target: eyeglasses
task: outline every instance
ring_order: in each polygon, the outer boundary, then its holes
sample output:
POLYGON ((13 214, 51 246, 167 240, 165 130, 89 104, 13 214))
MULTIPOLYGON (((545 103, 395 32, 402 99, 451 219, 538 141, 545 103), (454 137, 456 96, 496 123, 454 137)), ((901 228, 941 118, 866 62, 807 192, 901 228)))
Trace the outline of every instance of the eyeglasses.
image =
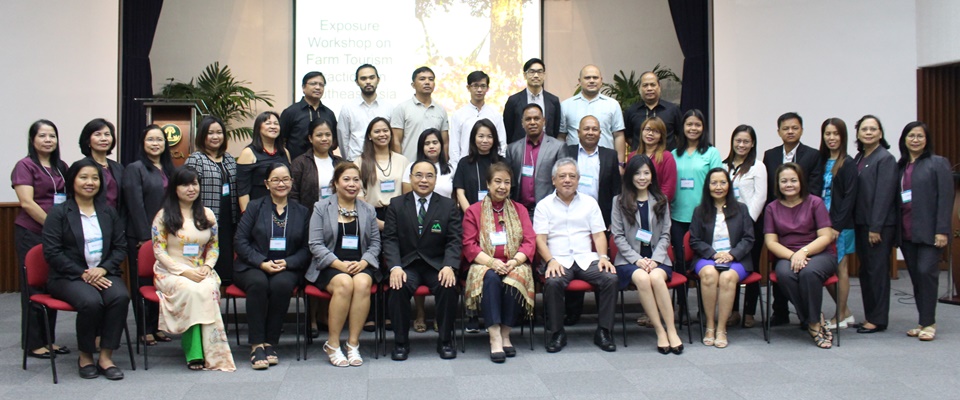
POLYGON ((287 177, 283 178, 272 178, 266 181, 269 183, 275 185, 282 183, 286 185, 291 183, 293 178, 287 177))
POLYGON ((473 90, 484 90, 488 89, 488 85, 484 84, 472 84, 468 85, 468 87, 473 90))
POLYGON ((431 173, 424 174, 422 173, 417 173, 412 175, 412 176, 416 181, 427 180, 434 180, 436 177, 436 175, 431 173))
POLYGON ((543 75, 545 72, 545 70, 543 69, 530 69, 526 71, 525 74, 533 76, 539 75, 543 75))
POLYGON ((641 131, 644 133, 659 133, 659 131, 650 127, 646 127, 641 131))

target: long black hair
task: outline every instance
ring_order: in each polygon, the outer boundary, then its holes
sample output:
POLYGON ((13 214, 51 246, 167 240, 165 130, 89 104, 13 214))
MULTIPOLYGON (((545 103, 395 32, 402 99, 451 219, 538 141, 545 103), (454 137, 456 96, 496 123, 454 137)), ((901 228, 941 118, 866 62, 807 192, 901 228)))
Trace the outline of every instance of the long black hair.
POLYGON ((703 186, 701 201, 699 206, 695 209, 694 213, 699 217, 700 221, 706 221, 715 218, 715 205, 713 197, 711 195, 710 182, 711 178, 714 173, 722 173, 727 180, 728 184, 728 188, 725 200, 725 204, 723 211, 725 218, 729 218, 738 214, 739 208, 735 195, 731 178, 728 172, 723 168, 718 167, 711 169, 707 174, 703 186))
MULTIPOLYGON (((370 121, 367 127, 364 139, 363 149, 360 156, 360 171, 362 186, 365 188, 371 187, 375 184, 377 179, 376 170, 377 166, 376 155, 376 146, 371 138, 372 133, 375 125, 379 123, 383 123, 387 125, 388 130, 390 133, 390 143, 393 142, 394 135, 388 119, 381 117, 376 117, 370 121)), ((390 144, 388 144, 388 151, 392 152, 389 148, 390 144)))
POLYGON ((450 169, 449 157, 444 150, 444 141, 441 132, 435 128, 428 128, 422 132, 418 140, 416 161, 423 160, 428 160, 424 152, 424 146, 428 137, 432 135, 436 137, 440 146, 440 150, 438 156, 438 162, 440 165, 440 175, 446 175, 450 173, 450 169))
POLYGON ((863 143, 859 139, 859 134, 858 136, 859 129, 863 122, 868 119, 872 119, 876 121, 879 130, 881 135, 880 137, 879 146, 889 150, 890 146, 889 144, 885 139, 885 132, 879 118, 873 115, 868 114, 864 116, 858 120, 855 126, 855 131, 857 134, 855 135, 857 148, 859 152, 864 151, 863 143))
POLYGON ((682 118, 681 129, 681 135, 678 135, 676 139, 677 143, 677 158, 681 157, 685 154, 689 144, 689 140, 686 136, 684 129, 686 121, 690 118, 696 118, 700 120, 702 124, 702 129, 700 137, 697 144, 696 151, 701 154, 704 154, 712 145, 707 137, 708 125, 704 115, 699 109, 691 109, 684 114, 682 118))
POLYGON ((141 139, 140 159, 149 172, 155 171, 156 167, 150 159, 144 148, 146 141, 147 133, 155 129, 160 131, 163 137, 164 148, 159 157, 160 162, 163 173, 169 178, 173 172, 174 166, 170 152, 169 144, 165 134, 160 126, 155 124, 150 124, 144 128, 141 139))
POLYGON ((97 193, 94 194, 94 199, 98 201, 100 197, 105 191, 105 185, 103 176, 102 167, 90 158, 84 158, 75 162, 68 168, 65 180, 65 191, 68 198, 73 199, 75 196, 75 190, 74 186, 75 180, 82 168, 87 167, 92 167, 96 169, 100 183, 97 193))
MULTIPOLYGON (((250 146, 256 149, 263 150, 264 147, 261 132, 261 125, 270 119, 270 117, 275 117, 279 123, 280 117, 275 111, 264 111, 257 116, 253 125, 253 132, 250 146)), ((285 151, 285 142, 282 135, 279 135, 275 140, 274 144, 275 150, 284 149, 285 151)))
POLYGON ((493 143, 488 156, 493 164, 502 160, 500 153, 500 143, 496 126, 488 119, 484 118, 477 121, 471 130, 469 146, 469 152, 467 158, 470 163, 477 163, 481 156, 478 148, 476 144, 476 138, 480 127, 485 127, 489 129, 492 135, 493 143))
POLYGON ((738 133, 745 132, 749 135, 752 141, 752 147, 746 156, 743 162, 735 175, 739 176, 747 174, 752 166, 755 164, 757 156, 757 136, 753 126, 742 124, 735 128, 731 136, 731 144, 730 151, 727 158, 722 162, 727 165, 729 170, 734 170, 734 166, 733 164, 736 154, 734 149, 735 145, 734 141, 738 133))
POLYGON ((906 144, 907 137, 910 131, 918 127, 923 130, 925 138, 925 146, 922 153, 917 159, 917 161, 933 156, 933 142, 927 125, 919 121, 914 121, 909 123, 904 127, 899 140, 900 159, 898 160, 898 164, 901 169, 905 168, 910 160, 910 154, 906 144))
POLYGON ((661 190, 659 185, 656 171, 652 160, 644 154, 638 154, 628 160, 623 177, 620 201, 618 205, 624 216, 630 224, 635 225, 637 224, 636 218, 638 189, 634 185, 633 178, 645 164, 651 172, 651 180, 647 189, 649 196, 653 197, 656 202, 653 208, 654 212, 658 219, 662 221, 668 204, 668 200, 661 190))
POLYGON ((63 177, 65 173, 61 168, 60 149, 59 145, 60 141, 58 129, 53 122, 45 119, 40 119, 31 124, 28 131, 28 157, 38 166, 42 167, 34 143, 36 137, 39 133, 40 128, 44 126, 49 126, 52 128, 57 139, 57 144, 53 151, 51 152, 49 160, 51 167, 55 169, 63 177))
POLYGON ((839 154, 831 171, 831 175, 835 176, 843 165, 847 156, 847 150, 848 134, 845 122, 841 118, 832 117, 827 119, 822 123, 820 136, 821 142, 819 150, 821 161, 821 165, 825 166, 830 159, 831 155, 831 151, 826 144, 824 137, 827 127, 832 125, 837 129, 840 139, 839 154))
MULTIPOLYGON (((190 166, 182 166, 175 169, 172 174, 166 190, 165 197, 163 204, 163 216, 162 221, 168 233, 174 234, 183 228, 184 219, 181 213, 180 202, 177 192, 177 187, 188 184, 198 182, 199 176, 196 170, 190 166)), ((195 227, 199 230, 205 230, 210 228, 214 225, 214 221, 208 220, 206 214, 204 206, 198 197, 192 204, 192 211, 195 227)))

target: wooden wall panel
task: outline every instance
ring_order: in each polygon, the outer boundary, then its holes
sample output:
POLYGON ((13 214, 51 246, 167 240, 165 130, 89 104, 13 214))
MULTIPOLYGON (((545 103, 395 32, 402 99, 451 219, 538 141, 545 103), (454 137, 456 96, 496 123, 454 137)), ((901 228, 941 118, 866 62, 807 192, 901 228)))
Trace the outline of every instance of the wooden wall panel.
MULTIPOLYGON (((917 75, 917 115, 919 120, 925 122, 930 129, 934 145, 935 153, 948 158, 955 171, 960 160, 960 63, 950 65, 918 69, 917 75)), ((894 138, 894 143, 899 137, 899 130, 894 138)))
POLYGON ((19 203, 0 203, 0 293, 19 292, 19 269, 16 253, 14 234, 14 221, 20 210, 19 203))

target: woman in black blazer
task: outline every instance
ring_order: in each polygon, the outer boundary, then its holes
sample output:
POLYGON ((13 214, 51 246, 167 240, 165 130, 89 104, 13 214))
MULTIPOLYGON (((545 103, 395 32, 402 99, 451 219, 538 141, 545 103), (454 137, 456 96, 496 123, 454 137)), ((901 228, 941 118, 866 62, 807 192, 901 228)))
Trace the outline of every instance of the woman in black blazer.
POLYGON ((125 218, 122 195, 121 185, 123 181, 124 167, 119 163, 106 157, 112 153, 116 145, 115 125, 104 119, 98 118, 89 122, 83 127, 79 139, 79 146, 82 154, 95 162, 103 171, 103 179, 101 183, 102 190, 100 195, 104 196, 107 205, 116 209, 122 218, 125 218))
POLYGON ((898 210, 898 242, 910 275, 919 316, 919 326, 906 332, 908 336, 917 337, 922 341, 934 340, 936 332, 935 316, 939 273, 938 264, 944 248, 948 243, 954 190, 950 165, 946 158, 933 154, 933 146, 927 126, 921 122, 915 121, 905 125, 899 140, 900 158, 899 162, 900 194, 897 198, 898 210))
POLYGON ((363 187, 360 170, 354 163, 344 162, 336 167, 330 184, 335 194, 319 201, 313 209, 310 221, 309 246, 313 258, 305 278, 319 288, 332 294, 328 314, 329 337, 323 348, 332 365, 339 367, 358 366, 364 364, 359 351, 359 337, 370 310, 370 289, 374 282, 380 282, 379 261, 381 243, 376 211, 373 206, 357 198, 363 187), (344 325, 348 320, 347 356, 342 353, 340 335, 344 325))
POLYGON ((324 119, 314 119, 309 126, 310 135, 308 139, 312 147, 312 152, 304 153, 293 160, 290 169, 294 184, 290 195, 290 199, 303 205, 311 211, 317 201, 332 195, 332 189, 329 185, 333 174, 334 168, 345 160, 333 153, 338 147, 336 132, 332 131, 329 122, 324 119))
POLYGON ((857 168, 853 158, 847 154, 848 133, 845 122, 838 118, 828 118, 821 124, 821 141, 819 149, 822 166, 824 187, 820 196, 828 209, 838 256, 838 267, 837 271, 839 291, 831 285, 826 288, 838 305, 839 315, 835 315, 828 323, 828 329, 844 329, 855 322, 854 316, 848 305, 849 290, 850 288, 847 255, 855 253, 854 208, 856 200, 857 168))
POLYGON ((94 378, 101 374, 111 380, 123 379, 123 373, 112 361, 113 351, 118 348, 126 322, 129 299, 127 289, 123 281, 120 266, 126 255, 126 243, 123 226, 118 213, 98 198, 103 189, 102 180, 103 173, 94 160, 82 159, 68 168, 66 180, 67 202, 50 209, 42 231, 44 256, 49 265, 48 289, 52 296, 68 303, 77 310, 76 326, 77 340, 80 353, 78 364, 80 376, 86 379, 94 378), (92 353, 97 351, 96 338, 100 336, 99 361, 94 361, 92 353))
POLYGON ((309 213, 307 208, 297 203, 287 201, 293 184, 288 167, 280 162, 267 166, 265 185, 270 195, 251 201, 240 221, 235 238, 237 257, 234 267, 235 284, 246 292, 251 362, 253 369, 265 369, 280 362, 274 346, 278 344, 283 322, 293 292, 310 260, 310 253, 307 246, 309 213))
MULTIPOLYGON (((169 176, 174 167, 170 156, 168 143, 160 126, 152 124, 146 127, 143 134, 140 159, 126 166, 122 183, 124 199, 128 211, 126 230, 130 286, 133 288, 133 293, 138 293, 137 288, 142 285, 153 285, 152 279, 138 280, 136 271, 138 264, 138 251, 143 244, 151 240, 152 221, 161 208, 169 176)), ((141 311, 146 313, 146 327, 137 324, 137 336, 144 345, 153 346, 159 341, 167 342, 173 340, 157 329, 158 317, 158 307, 156 303, 148 302, 145 309, 140 310, 140 302, 136 301, 133 308, 139 317, 141 311)))
POLYGON ((865 320, 856 331, 860 333, 873 333, 885 330, 888 324, 890 295, 890 255, 895 242, 896 226, 896 209, 895 199, 897 187, 897 168, 896 159, 886 150, 890 147, 884 138, 884 131, 878 118, 872 115, 866 115, 859 120, 856 125, 858 153, 854 160, 858 169, 856 205, 854 213, 856 251, 861 265, 860 276, 865 320))
POLYGON ((705 180, 700 205, 695 209, 691 219, 689 244, 696 258, 694 270, 700 278, 700 283, 706 332, 703 338, 703 345, 727 348, 726 322, 732 310, 737 283, 746 278, 753 269, 751 253, 754 243, 754 222, 750 216, 748 207, 736 200, 728 172, 722 166, 709 171, 705 180), (715 311, 719 314, 715 320, 715 311))

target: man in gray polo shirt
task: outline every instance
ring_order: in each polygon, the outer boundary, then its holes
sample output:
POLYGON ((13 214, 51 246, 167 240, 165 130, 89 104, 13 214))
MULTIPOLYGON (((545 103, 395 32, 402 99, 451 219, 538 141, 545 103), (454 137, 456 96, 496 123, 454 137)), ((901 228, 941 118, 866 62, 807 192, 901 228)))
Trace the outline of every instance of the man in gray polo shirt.
POLYGON ((414 96, 409 100, 399 103, 394 109, 390 119, 393 132, 393 141, 392 150, 401 153, 412 162, 416 160, 417 151, 416 147, 420 134, 428 128, 434 128, 440 130, 443 137, 445 154, 449 154, 448 143, 448 114, 440 105, 434 103, 431 96, 435 87, 435 74, 428 66, 418 67, 413 73, 411 86, 416 90, 414 96))

